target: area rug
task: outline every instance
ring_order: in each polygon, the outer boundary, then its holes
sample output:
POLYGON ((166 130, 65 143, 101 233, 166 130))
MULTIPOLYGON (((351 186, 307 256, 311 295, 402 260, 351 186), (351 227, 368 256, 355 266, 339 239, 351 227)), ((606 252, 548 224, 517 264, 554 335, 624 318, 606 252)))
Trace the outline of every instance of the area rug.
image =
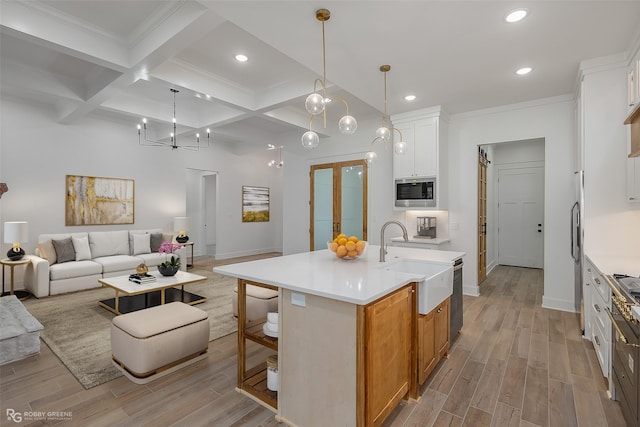
MULTIPOLYGON (((86 389, 105 383, 122 375, 111 363, 110 336, 110 325, 114 314, 98 305, 99 300, 113 298, 115 292, 109 288, 99 288, 90 290, 38 299, 32 298, 23 301, 24 306, 44 327, 40 335, 42 339, 86 389)), ((208 277, 205 282, 184 286, 187 291, 207 297, 207 301, 195 306, 209 313, 210 333, 210 341, 237 331, 237 320, 233 317, 231 304, 233 289, 236 283, 236 279, 205 270, 196 270, 188 272, 208 277)))

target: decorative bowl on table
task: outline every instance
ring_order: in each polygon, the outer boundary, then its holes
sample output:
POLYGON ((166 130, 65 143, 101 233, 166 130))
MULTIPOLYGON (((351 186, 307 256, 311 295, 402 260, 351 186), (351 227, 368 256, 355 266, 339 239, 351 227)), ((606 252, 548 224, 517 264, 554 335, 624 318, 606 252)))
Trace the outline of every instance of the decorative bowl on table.
POLYGON ((338 258, 345 259, 355 259, 365 253, 367 245, 367 242, 363 240, 359 240, 354 236, 348 237, 343 234, 341 234, 332 241, 328 241, 327 244, 328 249, 335 254, 338 258))

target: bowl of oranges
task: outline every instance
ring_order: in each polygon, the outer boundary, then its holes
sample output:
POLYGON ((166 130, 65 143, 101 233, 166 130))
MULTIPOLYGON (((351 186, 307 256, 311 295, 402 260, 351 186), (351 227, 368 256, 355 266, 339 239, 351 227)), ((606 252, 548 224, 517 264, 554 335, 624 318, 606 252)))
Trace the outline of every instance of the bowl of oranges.
POLYGON ((348 236, 344 234, 340 234, 332 241, 327 242, 328 249, 334 253, 338 258, 345 259, 354 259, 364 254, 366 247, 366 241, 360 240, 355 236, 348 236))

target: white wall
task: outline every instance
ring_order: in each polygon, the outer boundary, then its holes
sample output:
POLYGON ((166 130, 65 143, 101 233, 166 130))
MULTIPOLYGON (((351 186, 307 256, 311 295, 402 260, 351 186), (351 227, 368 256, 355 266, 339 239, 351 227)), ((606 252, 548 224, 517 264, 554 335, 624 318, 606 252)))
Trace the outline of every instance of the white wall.
POLYGON ((543 307, 573 311, 573 265, 569 250, 568 212, 573 202, 572 158, 573 138, 573 102, 571 96, 563 96, 450 116, 450 236, 452 249, 466 252, 464 271, 464 292, 472 295, 478 293, 477 274, 477 242, 476 231, 477 209, 477 145, 538 138, 545 138, 545 222, 546 226, 544 288, 543 307))
MULTIPOLYGON (((285 168, 283 189, 285 197, 283 205, 283 253, 288 254, 309 251, 309 209, 310 187, 309 169, 310 165, 341 161, 363 159, 366 152, 372 149, 378 154, 377 160, 368 170, 368 241, 372 244, 379 244, 379 232, 383 223, 390 219, 401 219, 400 213, 393 210, 392 147, 386 149, 378 142, 372 146, 375 131, 380 125, 380 117, 370 118, 358 118, 358 130, 352 135, 340 135, 330 138, 323 138, 318 148, 304 152, 299 150, 294 153, 290 150, 285 152, 285 168)), ((300 145, 301 133, 295 133, 287 136, 286 145, 293 144, 300 145)))
MULTIPOLYGON (((1 101, 0 158, 0 182, 8 183, 9 191, 0 198, 0 221, 25 220, 29 222, 29 242, 23 246, 28 253, 34 253, 38 234, 83 231, 126 229, 159 228, 172 233, 174 216, 185 216, 189 183, 186 179, 186 169, 218 171, 218 188, 217 249, 219 258, 278 250, 282 247, 281 231, 282 169, 270 168, 266 165, 272 154, 266 151, 240 156, 235 155, 213 143, 213 147, 199 152, 139 146, 135 129, 135 120, 108 118, 93 115, 70 125, 59 125, 51 108, 2 97, 1 101), (130 225, 117 225, 70 227, 65 226, 64 183, 66 174, 135 179, 135 223, 130 225), (271 200, 271 221, 262 223, 241 223, 241 191, 242 185, 270 186, 271 200)), ((8 245, 3 245, 3 250, 8 251, 8 245)))

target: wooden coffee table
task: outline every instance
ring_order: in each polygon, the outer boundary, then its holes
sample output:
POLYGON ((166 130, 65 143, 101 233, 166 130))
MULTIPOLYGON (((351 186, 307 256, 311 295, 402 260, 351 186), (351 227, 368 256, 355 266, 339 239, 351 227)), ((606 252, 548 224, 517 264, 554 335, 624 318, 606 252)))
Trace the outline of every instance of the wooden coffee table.
POLYGON ((208 298, 185 291, 184 285, 206 281, 207 277, 182 271, 178 271, 175 276, 166 277, 157 272, 148 273, 156 276, 156 281, 150 283, 138 284, 130 281, 128 275, 99 279, 98 282, 104 286, 115 289, 115 298, 108 299, 99 301, 99 305, 116 314, 123 314, 171 302, 179 301, 191 305, 197 304, 206 301, 208 298))

